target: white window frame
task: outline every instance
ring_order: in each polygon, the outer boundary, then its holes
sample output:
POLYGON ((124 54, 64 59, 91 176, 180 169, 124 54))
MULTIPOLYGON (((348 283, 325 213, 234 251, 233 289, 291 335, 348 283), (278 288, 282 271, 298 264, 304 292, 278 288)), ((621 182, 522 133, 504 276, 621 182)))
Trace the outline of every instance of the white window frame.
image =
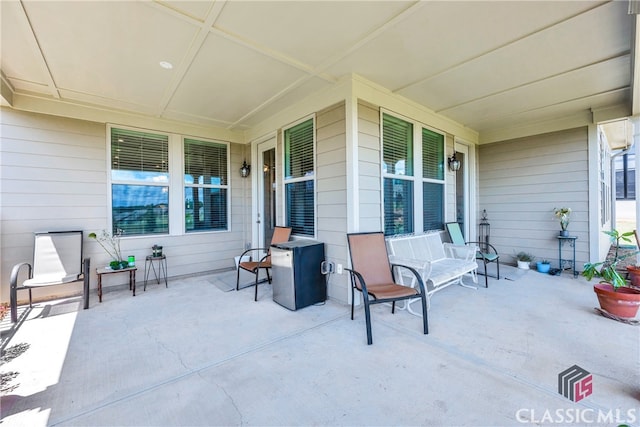
MULTIPOLYGON (((423 187, 424 183, 434 183, 442 185, 442 202, 443 228, 446 221, 446 197, 447 185, 446 160, 446 133, 430 126, 392 111, 387 110, 380 108, 380 151, 381 189, 382 197, 381 210, 382 226, 383 232, 385 227, 385 213, 384 184, 385 178, 390 179, 401 179, 413 182, 413 233, 424 233, 423 211, 424 207, 423 192, 423 187), (413 140, 413 175, 404 175, 392 174, 385 172, 383 168, 384 160, 384 141, 383 122, 385 114, 412 124, 413 130, 412 134, 413 140), (427 178, 423 178, 422 149, 423 148, 422 135, 422 128, 443 136, 443 151, 441 160, 445 169, 442 180, 427 178)), ((441 230, 427 230, 430 231, 441 231, 445 228, 441 230)))
POLYGON ((416 190, 418 173, 422 175, 421 163, 416 161, 416 155, 420 152, 417 150, 416 137, 416 125, 415 121, 410 120, 400 115, 390 112, 381 110, 380 117, 380 157, 381 179, 381 188, 382 200, 381 207, 382 229, 385 233, 385 179, 396 179, 412 183, 412 190, 413 216, 412 233, 416 232, 418 223, 422 223, 422 219, 418 219, 416 215, 417 211, 417 194, 416 190), (386 115, 406 122, 412 125, 412 150, 413 162, 412 167, 413 171, 411 175, 404 174, 390 173, 384 170, 384 116, 386 115))
POLYGON ((284 226, 287 226, 289 213, 287 210, 287 197, 286 188, 287 184, 291 184, 306 181, 312 181, 314 190, 314 205, 313 213, 314 217, 313 236, 304 235, 292 233, 292 236, 303 239, 315 239, 317 235, 317 222, 318 216, 317 211, 318 199, 317 176, 317 130, 316 115, 312 114, 293 122, 282 128, 281 134, 282 138, 281 142, 282 146, 281 152, 282 168, 281 174, 282 180, 282 203, 282 207, 284 226), (312 150, 313 160, 313 177, 308 177, 288 178, 285 176, 287 157, 286 159, 285 140, 285 132, 290 129, 311 119, 312 120, 313 134, 313 146, 312 150))
MULTIPOLYGON (((446 134, 443 132, 420 123, 419 129, 420 141, 420 173, 421 183, 422 187, 426 183, 440 184, 442 193, 442 205, 443 231, 446 223, 446 207, 447 203, 446 198, 446 186, 447 184, 446 179, 447 175, 446 148, 446 134), (443 179, 427 178, 423 178, 423 172, 422 153, 423 147, 422 134, 424 129, 442 136, 443 140, 442 139, 443 146, 441 162, 443 166, 443 179)), ((420 212, 423 212, 425 207, 423 197, 422 188, 419 192, 420 202, 421 207, 420 212)), ((433 230, 424 230, 424 226, 423 215, 420 215, 420 221, 421 223, 420 228, 421 232, 435 231, 433 230)))
POLYGON ((162 135, 168 136, 168 160, 169 164, 168 171, 169 176, 168 182, 156 184, 148 183, 150 185, 169 187, 169 225, 167 234, 141 234, 130 237, 135 238, 144 238, 156 236, 164 236, 193 235, 201 233, 220 233, 231 232, 232 215, 231 202, 231 147, 228 141, 215 140, 191 135, 177 134, 164 131, 107 123, 106 141, 107 203, 106 217, 108 230, 113 230, 113 213, 112 184, 119 184, 141 185, 139 181, 134 182, 113 180, 111 172, 111 136, 112 128, 162 135), (207 230, 191 231, 187 233, 185 221, 184 144, 184 138, 205 142, 211 142, 219 144, 225 144, 227 148, 227 230, 207 230))
POLYGON ((229 232, 231 228, 231 190, 230 181, 231 177, 230 152, 230 143, 222 141, 190 136, 181 136, 181 156, 182 160, 181 175, 182 190, 181 194, 182 204, 182 213, 181 217, 182 225, 182 233, 191 235, 201 233, 218 233, 229 232), (186 159, 185 154, 185 139, 199 142, 217 144, 226 146, 226 171, 225 184, 216 185, 214 184, 193 184, 187 185, 184 180, 186 159), (192 187, 201 188, 217 188, 226 190, 226 225, 225 229, 209 230, 194 230, 188 231, 186 228, 186 205, 185 190, 192 187))

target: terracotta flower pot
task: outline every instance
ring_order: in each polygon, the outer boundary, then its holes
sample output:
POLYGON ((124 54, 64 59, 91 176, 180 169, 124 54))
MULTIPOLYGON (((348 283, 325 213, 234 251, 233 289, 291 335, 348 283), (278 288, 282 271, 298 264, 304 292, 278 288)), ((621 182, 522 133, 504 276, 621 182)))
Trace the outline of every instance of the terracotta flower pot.
POLYGON ((629 265, 631 266, 627 266, 627 270, 629 274, 629 278, 633 286, 640 288, 640 267, 629 265))
POLYGON ((594 291, 597 295, 601 308, 612 314, 622 318, 630 319, 635 317, 640 306, 640 291, 626 287, 621 287, 615 290, 612 285, 605 283, 594 284, 594 291))

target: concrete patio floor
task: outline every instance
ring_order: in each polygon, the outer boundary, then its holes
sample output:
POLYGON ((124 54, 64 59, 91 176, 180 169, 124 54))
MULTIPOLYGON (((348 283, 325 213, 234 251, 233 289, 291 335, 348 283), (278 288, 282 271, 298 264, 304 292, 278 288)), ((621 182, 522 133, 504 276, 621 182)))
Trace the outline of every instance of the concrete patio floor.
POLYGON ((2 395, 2 424, 14 426, 63 426, 336 425, 363 426, 388 425, 487 426, 540 425, 640 425, 640 327, 605 319, 594 311, 597 302, 590 283, 570 275, 551 276, 529 271, 516 281, 490 279, 489 288, 469 289, 454 285, 434 295, 429 314, 430 335, 422 335, 420 319, 402 310, 392 315, 388 306, 373 306, 373 345, 367 347, 363 308, 356 309, 356 320, 349 320, 349 306, 332 301, 292 312, 272 302, 270 286, 261 284, 258 303, 253 301, 253 288, 224 292, 215 285, 235 272, 170 280, 168 288, 154 284, 134 297, 124 288, 105 293, 102 304, 92 293, 90 310, 82 310, 80 298, 41 302, 28 312, 7 347, 29 344, 25 352, 3 364, 1 371, 18 373, 9 383, 13 389, 2 395), (592 394, 576 403, 558 393, 558 374, 576 364, 593 375, 592 394))

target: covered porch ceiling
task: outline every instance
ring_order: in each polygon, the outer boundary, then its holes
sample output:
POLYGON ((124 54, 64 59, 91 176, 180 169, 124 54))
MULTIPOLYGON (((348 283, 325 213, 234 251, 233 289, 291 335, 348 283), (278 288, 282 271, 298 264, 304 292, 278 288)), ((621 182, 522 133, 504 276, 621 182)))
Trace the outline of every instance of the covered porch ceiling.
POLYGON ((605 120, 640 114, 640 75, 636 50, 639 43, 638 14, 629 12, 636 4, 625 1, 164 1, 1 1, 2 47, 1 56, 2 104, 36 112, 43 101, 54 105, 61 116, 71 107, 91 108, 221 128, 241 133, 314 93, 330 89, 346 76, 357 75, 478 132, 480 143, 492 142, 508 136, 522 136, 600 119, 605 120), (163 68, 160 62, 169 62, 173 68, 163 68))

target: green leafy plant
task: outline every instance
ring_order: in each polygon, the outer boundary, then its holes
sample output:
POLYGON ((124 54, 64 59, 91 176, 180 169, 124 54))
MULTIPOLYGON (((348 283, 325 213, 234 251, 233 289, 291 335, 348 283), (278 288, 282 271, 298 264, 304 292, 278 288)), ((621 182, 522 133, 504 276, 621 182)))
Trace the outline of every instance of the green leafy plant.
POLYGON ((550 261, 545 259, 546 260, 541 260, 540 263, 543 264, 551 264, 551 262, 550 261))
POLYGON ((530 262, 534 260, 534 256, 532 254, 522 251, 520 252, 518 252, 515 256, 518 261, 526 262, 530 262))
POLYGON ((561 228, 564 231, 566 231, 569 223, 571 211, 571 209, 566 207, 561 207, 563 208, 554 208, 554 215, 559 219, 561 228))
POLYGON ((605 261, 594 263, 588 263, 584 264, 584 268, 582 274, 587 280, 592 280, 594 277, 602 279, 599 283, 609 283, 616 290, 627 285, 626 281, 617 270, 617 266, 619 262, 631 256, 635 256, 639 251, 636 251, 619 257, 619 247, 620 241, 631 242, 630 236, 634 235, 633 231, 622 233, 616 230, 604 231, 602 232, 610 236, 612 242, 615 246, 614 256, 611 259, 608 255, 605 261))

